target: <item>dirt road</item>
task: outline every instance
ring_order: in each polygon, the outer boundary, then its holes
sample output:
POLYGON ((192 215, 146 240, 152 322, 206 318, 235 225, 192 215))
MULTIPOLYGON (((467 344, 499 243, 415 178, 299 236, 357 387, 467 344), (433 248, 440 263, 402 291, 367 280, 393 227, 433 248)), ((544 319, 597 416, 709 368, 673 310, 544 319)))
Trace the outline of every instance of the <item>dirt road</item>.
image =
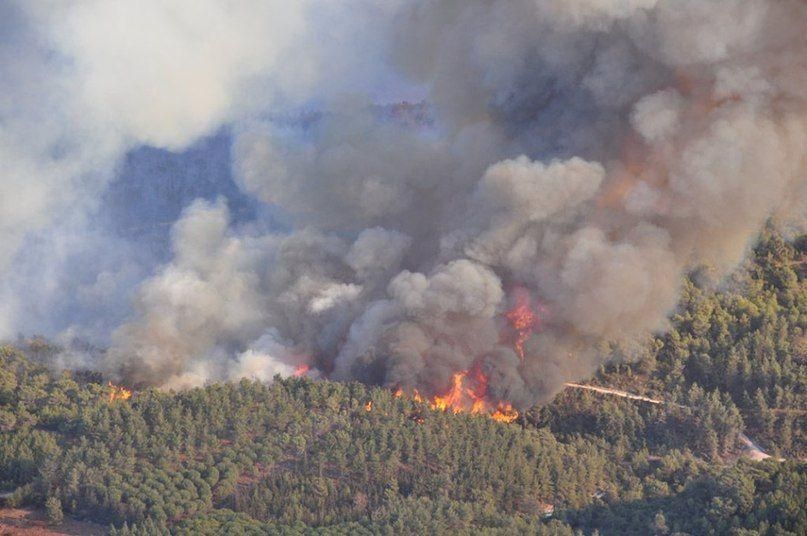
MULTIPOLYGON (((593 391, 598 393, 611 395, 645 402, 653 404, 668 405, 665 401, 610 388, 579 384, 575 383, 565 383, 565 387, 593 391)), ((753 460, 759 461, 771 458, 771 456, 763 451, 755 442, 742 432, 739 436, 740 442, 744 445, 743 455, 753 460)), ((785 461, 781 458, 777 458, 778 461, 785 461)))

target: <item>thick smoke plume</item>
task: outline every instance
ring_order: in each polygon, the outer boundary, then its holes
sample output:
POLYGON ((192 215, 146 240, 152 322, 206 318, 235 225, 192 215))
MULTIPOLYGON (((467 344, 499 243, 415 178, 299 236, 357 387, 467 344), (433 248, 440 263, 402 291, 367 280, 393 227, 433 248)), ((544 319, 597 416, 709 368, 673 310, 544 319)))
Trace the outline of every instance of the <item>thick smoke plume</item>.
MULTIPOLYGON (((0 3, 0 247, 0 337, 59 324, 49 316, 75 316, 75 304, 105 301, 121 304, 119 293, 144 275, 136 256, 93 221, 102 193, 113 177, 120 158, 130 149, 144 144, 176 150, 253 108, 277 101, 286 81, 294 77, 296 87, 304 86, 299 76, 283 73, 280 64, 302 22, 302 3, 289 4, 282 1, 242 1, 226 6, 217 1, 101 0, 27 2, 14 0, 0 3), (269 70, 277 72, 269 84, 264 74, 269 70), (85 258, 76 261, 71 257, 76 252, 85 258)), ((93 318, 84 318, 74 329, 87 333, 108 311, 93 318)))
MULTIPOLYGON (((233 168, 241 190, 288 215, 291 232, 268 232, 259 225, 233 225, 225 202, 199 201, 189 206, 172 231, 173 258, 138 288, 133 318, 116 329, 102 365, 130 382, 172 387, 196 386, 209 380, 290 374, 302 363, 333 379, 351 378, 434 394, 444 392, 455 372, 481 368, 488 380, 488 397, 525 406, 548 399, 566 382, 589 375, 604 358, 595 350, 605 342, 631 343, 664 328, 686 271, 707 263, 718 278, 736 267, 766 220, 773 217, 801 226, 807 189, 807 5, 798 0, 507 0, 424 0, 365 9, 362 23, 374 28, 371 47, 356 47, 348 17, 331 17, 338 39, 318 48, 313 32, 281 56, 255 55, 249 33, 232 37, 233 46, 209 51, 228 68, 213 69, 210 84, 219 91, 197 102, 173 99, 129 113, 127 92, 88 110, 113 115, 128 139, 174 147, 219 121, 234 124, 233 168), (260 113, 235 114, 235 82, 285 71, 287 63, 321 66, 320 79, 336 76, 353 81, 321 97, 321 113, 313 122, 275 121, 260 113), (430 120, 413 121, 380 111, 358 96, 375 73, 385 72, 424 93, 430 120), (519 355, 505 314, 526 292, 542 319, 519 355)), ((98 74, 87 87, 93 104, 123 66, 95 50, 91 35, 72 44, 90 55, 85 68, 98 74)), ((205 62, 189 47, 180 59, 205 62)), ((272 110, 270 104, 256 102, 251 110, 272 110)), ((262 28, 255 28, 255 43, 263 43, 262 28)))

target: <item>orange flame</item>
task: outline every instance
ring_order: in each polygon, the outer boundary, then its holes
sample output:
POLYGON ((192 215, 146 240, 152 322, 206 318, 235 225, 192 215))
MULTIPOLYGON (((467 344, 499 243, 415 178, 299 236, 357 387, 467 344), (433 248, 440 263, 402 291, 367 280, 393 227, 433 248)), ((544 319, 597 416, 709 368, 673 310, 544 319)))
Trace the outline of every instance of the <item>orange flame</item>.
POLYGON ((505 313, 505 317, 515 330, 517 334, 514 344, 514 349, 522 362, 525 360, 524 345, 534 331, 539 327, 540 317, 532 310, 530 302, 531 301, 529 292, 525 289, 518 287, 514 294, 515 300, 515 304, 513 308, 505 313))
POLYGON ((496 410, 490 415, 492 419, 498 422, 510 423, 515 421, 519 416, 519 412, 513 408, 510 403, 499 403, 496 410))
POLYGON ((111 403, 117 400, 129 400, 132 396, 132 391, 122 386, 117 386, 108 381, 108 388, 110 389, 108 397, 108 402, 111 403))
POLYGON ((293 374, 294 377, 301 377, 307 374, 307 373, 310 369, 310 366, 306 364, 302 364, 297 366, 293 374))
POLYGON ((452 385, 449 391, 443 396, 435 396, 431 404, 432 408, 444 411, 451 409, 454 413, 458 413, 463 410, 463 383, 467 372, 459 372, 452 375, 452 385))
MULTIPOLYGON (((434 396, 429 400, 425 400, 416 388, 411 391, 412 400, 418 403, 426 402, 432 410, 456 413, 486 414, 492 419, 498 422, 512 423, 519 417, 519 413, 510 402, 491 400, 488 393, 488 378, 480 364, 476 363, 470 369, 452 373, 450 384, 445 391, 434 396)), ((515 333, 515 339, 512 343, 515 351, 523 363, 525 357, 524 345, 531 335, 540 328, 542 306, 538 304, 536 312, 531 305, 531 295, 526 288, 518 287, 513 291, 514 305, 504 316, 515 333)), ((406 392, 399 385, 394 392, 395 398, 405 396, 406 392)), ((501 335, 503 341, 512 338, 512 334, 501 335)))
MULTIPOLYGON (((436 395, 427 403, 431 409, 443 412, 481 414, 488 414, 494 421, 508 423, 515 421, 519 415, 518 411, 514 409, 510 403, 503 402, 493 405, 487 398, 487 389, 488 379, 479 367, 475 367, 469 371, 463 371, 453 374, 450 387, 444 394, 436 395)), ((425 402, 418 390, 414 389, 412 393, 412 400, 417 403, 425 402)), ((395 398, 405 396, 404 390, 399 387, 394 393, 395 398)))
POLYGON ((369 412, 372 411, 373 407, 373 402, 371 401, 369 401, 365 403, 364 407, 365 411, 369 412))

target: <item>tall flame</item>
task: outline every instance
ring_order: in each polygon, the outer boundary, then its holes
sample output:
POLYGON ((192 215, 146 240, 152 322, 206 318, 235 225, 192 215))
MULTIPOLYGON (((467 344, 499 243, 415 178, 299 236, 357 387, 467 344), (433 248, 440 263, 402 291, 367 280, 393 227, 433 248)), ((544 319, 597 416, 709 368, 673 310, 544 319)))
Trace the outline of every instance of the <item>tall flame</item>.
POLYGON ((452 385, 448 392, 442 396, 435 396, 431 403, 433 409, 445 411, 451 409, 454 413, 458 413, 464 409, 463 392, 463 385, 467 372, 457 372, 452 377, 452 385))
POLYGON ((514 297, 515 303, 514 307, 505 313, 505 317, 516 332, 516 339, 514 342, 514 349, 522 362, 525 360, 524 345, 532 333, 538 329, 540 322, 540 317, 535 313, 531 307, 531 300, 529 292, 525 289, 519 287, 514 292, 514 297))
MULTIPOLYGON (((488 414, 494 421, 508 423, 515 421, 520 413, 508 402, 491 403, 487 397, 488 379, 479 366, 472 367, 472 369, 458 372, 452 375, 450 387, 443 394, 435 395, 427 404, 434 410, 455 413, 488 414)), ((416 402, 421 404, 425 400, 415 388, 412 392, 412 399, 416 402)), ((395 398, 404 396, 404 391, 399 386, 394 393, 395 398)))
MULTIPOLYGON (((477 363, 469 369, 456 372, 452 375, 450 383, 445 391, 432 397, 427 403, 434 410, 456 413, 487 414, 492 419, 498 422, 511 423, 519 417, 519 413, 509 402, 492 400, 488 395, 488 378, 481 365, 477 363)), ((503 315, 515 334, 515 340, 512 339, 512 332, 502 333, 503 341, 511 340, 515 351, 522 362, 526 359, 524 346, 530 335, 540 328, 541 317, 532 306, 530 293, 526 288, 518 287, 513 291, 514 306, 503 315)), ((425 400, 415 388, 411 393, 414 401, 419 403, 425 400)), ((398 387, 393 394, 397 398, 405 395, 403 388, 398 387)), ((536 308, 541 311, 540 305, 536 308)))

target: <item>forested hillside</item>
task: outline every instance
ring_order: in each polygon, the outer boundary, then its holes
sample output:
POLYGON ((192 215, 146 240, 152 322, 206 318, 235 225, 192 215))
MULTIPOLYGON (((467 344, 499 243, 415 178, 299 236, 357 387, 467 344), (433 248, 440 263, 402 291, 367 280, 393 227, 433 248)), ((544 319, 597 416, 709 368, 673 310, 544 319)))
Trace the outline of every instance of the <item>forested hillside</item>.
POLYGON ((773 455, 797 458, 807 457, 807 367, 807 255, 807 236, 790 243, 769 229, 763 236, 747 266, 716 290, 708 290, 708 272, 695 274, 687 281, 679 309, 672 317, 672 327, 668 333, 651 341, 637 362, 623 362, 616 348, 613 365, 601 370, 594 383, 658 397, 671 402, 672 408, 659 408, 566 391, 551 405, 543 409, 538 421, 568 430, 609 435, 628 435, 633 448, 650 447, 659 439, 655 430, 663 420, 677 421, 676 433, 694 449, 712 458, 725 454, 734 446, 734 438, 743 429, 773 455))
POLYGON ((602 370, 591 382, 652 396, 670 403, 654 404, 568 388, 549 405, 528 411, 526 417, 508 425, 483 416, 446 413, 378 387, 299 378, 279 379, 269 385, 247 380, 174 393, 145 390, 131 395, 88 372, 52 372, 36 362, 47 347, 5 346, 0 353, 0 491, 11 491, 7 504, 30 505, 107 525, 117 534, 495 534, 677 534, 798 535, 807 533, 807 466, 801 461, 805 454, 805 329, 807 321, 804 238, 791 243, 768 231, 748 266, 717 290, 709 290, 708 272, 692 274, 669 332, 649 342, 641 358, 629 362, 620 348, 611 348, 616 363, 602 370), (777 458, 761 462, 744 459, 738 437, 744 431, 777 458))

